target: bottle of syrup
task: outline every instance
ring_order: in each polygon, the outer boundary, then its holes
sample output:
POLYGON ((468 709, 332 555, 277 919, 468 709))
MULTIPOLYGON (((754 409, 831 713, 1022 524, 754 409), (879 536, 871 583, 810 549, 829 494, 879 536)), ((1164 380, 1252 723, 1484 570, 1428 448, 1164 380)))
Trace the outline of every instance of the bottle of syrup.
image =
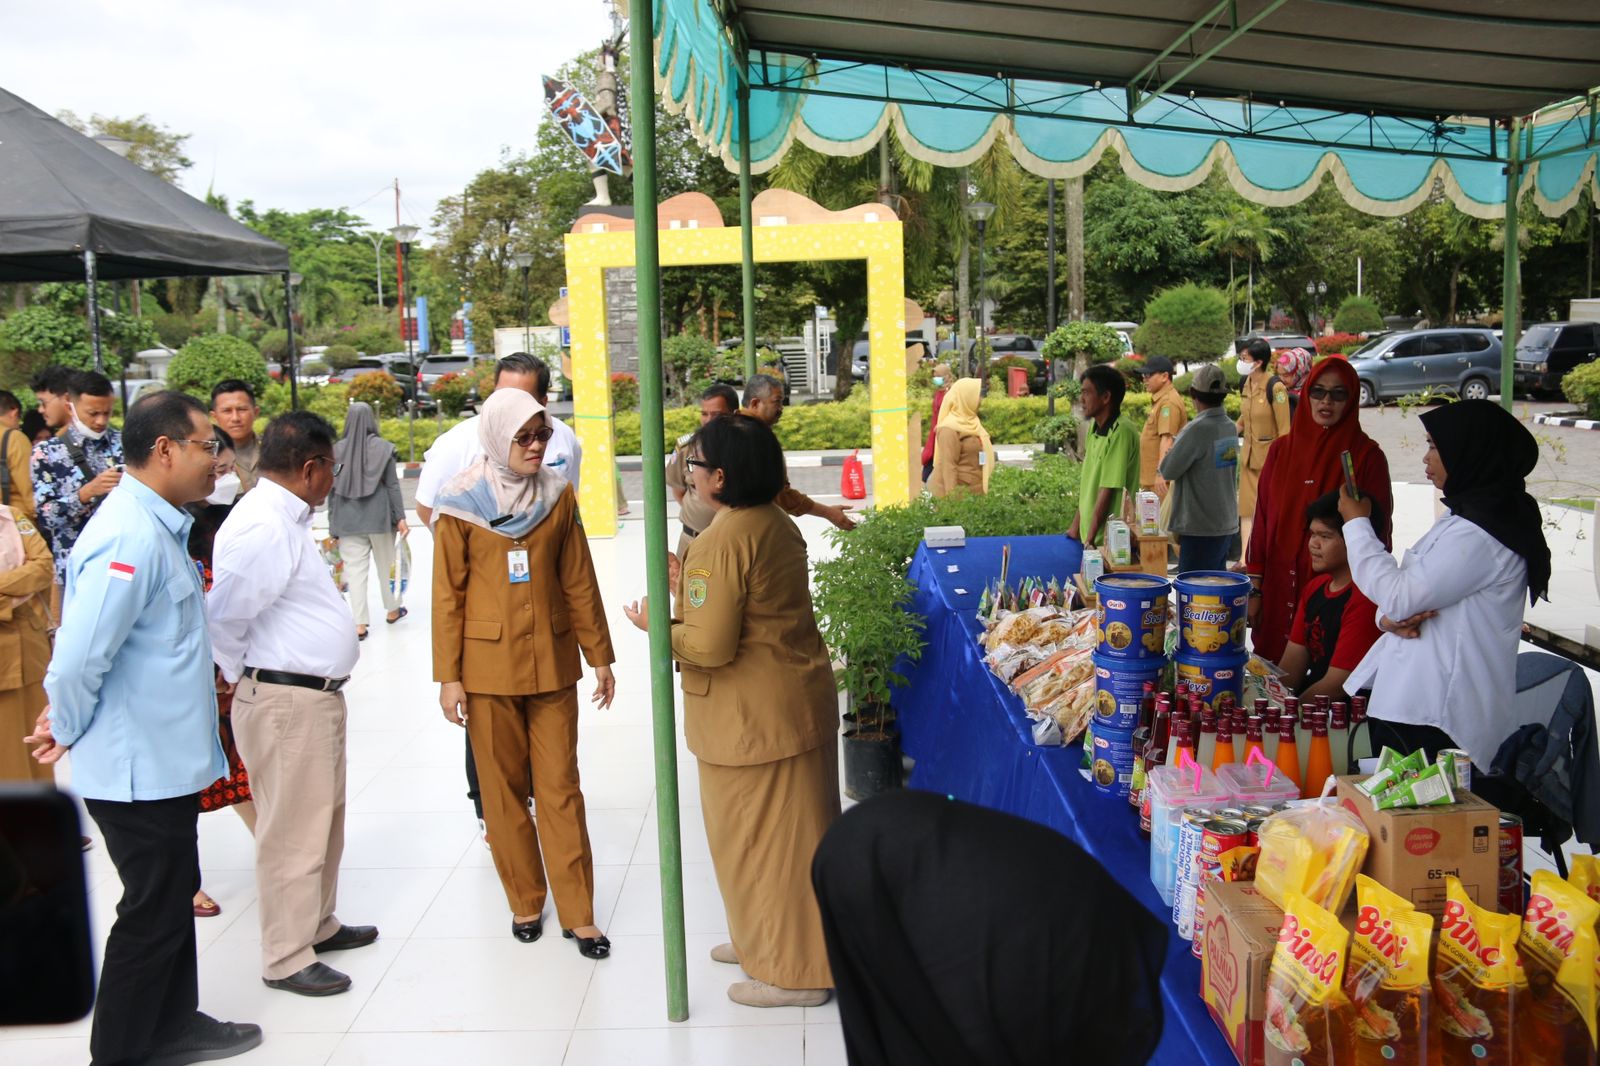
POLYGON ((1231 716, 1218 716, 1216 720, 1216 738, 1214 751, 1210 766, 1214 772, 1223 766, 1237 761, 1233 737, 1233 720, 1231 716))
POLYGON ((1327 778, 1333 773, 1333 766, 1328 733, 1328 717, 1319 709, 1312 712, 1312 727, 1310 749, 1308 753, 1306 778, 1302 790, 1302 798, 1314 798, 1321 795, 1327 778))
POLYGON ((1304 779, 1301 772, 1299 755, 1297 749, 1296 737, 1298 721, 1296 716, 1286 712, 1278 718, 1278 731, 1279 739, 1274 761, 1280 772, 1298 787, 1304 779))

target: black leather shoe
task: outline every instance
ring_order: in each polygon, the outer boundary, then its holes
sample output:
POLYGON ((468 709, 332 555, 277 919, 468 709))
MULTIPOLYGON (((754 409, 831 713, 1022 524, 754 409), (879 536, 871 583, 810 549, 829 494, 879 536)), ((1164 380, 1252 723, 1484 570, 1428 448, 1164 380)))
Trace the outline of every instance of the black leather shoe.
POLYGON ((611 947, 609 939, 605 935, 595 938, 578 937, 569 929, 563 929, 564 938, 575 940, 577 948, 581 955, 591 959, 600 960, 608 958, 611 947))
POLYGON ((197 1011, 193 1020, 180 1037, 159 1044, 144 1061, 147 1066, 183 1066, 187 1064, 225 1059, 242 1054, 262 1044, 262 1029, 258 1025, 220 1022, 197 1011))
POLYGON ((313 950, 319 953, 357 948, 369 945, 378 938, 379 932, 376 926, 357 926, 341 925, 338 931, 326 939, 314 945, 313 950))
POLYGON ((263 979, 264 984, 271 988, 293 992, 301 995, 315 997, 335 995, 347 991, 351 985, 350 977, 320 962, 315 962, 295 973, 283 979, 263 979))
POLYGON ((542 935, 542 917, 529 922, 523 923, 512 921, 512 931, 514 938, 525 943, 531 943, 537 941, 542 935))

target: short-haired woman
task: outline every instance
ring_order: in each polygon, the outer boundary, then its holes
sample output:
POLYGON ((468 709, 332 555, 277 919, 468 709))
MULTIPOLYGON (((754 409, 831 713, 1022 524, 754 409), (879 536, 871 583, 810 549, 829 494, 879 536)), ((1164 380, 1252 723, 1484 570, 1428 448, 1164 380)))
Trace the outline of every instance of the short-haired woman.
MULTIPOLYGON (((782 449, 762 420, 742 414, 710 420, 694 435, 689 462, 696 492, 716 513, 677 568, 677 608, 671 631, 672 656, 681 664, 687 744, 698 760, 703 815, 732 941, 711 951, 714 961, 741 965, 752 979, 731 984, 729 998, 748 1006, 815 1006, 826 1002, 832 982, 819 911, 810 883, 811 862, 823 834, 840 813, 836 743, 838 704, 828 652, 817 629, 810 595, 805 541, 791 518, 773 502, 785 484, 782 449)), ((648 628, 639 604, 624 609, 636 627, 648 628)))
POLYGON ((483 456, 445 485, 436 502, 433 620, 434 672, 446 721, 466 727, 475 757, 494 863, 512 911, 512 935, 528 944, 541 937, 547 866, 564 932, 587 958, 606 959, 611 943, 594 924, 592 856, 577 765, 579 648, 597 677, 593 701, 604 709, 614 697, 613 650, 597 580, 571 486, 542 463, 551 432, 543 407, 521 389, 501 389, 487 398, 478 417, 483 456), (539 816, 536 829, 526 806, 530 781, 539 816))

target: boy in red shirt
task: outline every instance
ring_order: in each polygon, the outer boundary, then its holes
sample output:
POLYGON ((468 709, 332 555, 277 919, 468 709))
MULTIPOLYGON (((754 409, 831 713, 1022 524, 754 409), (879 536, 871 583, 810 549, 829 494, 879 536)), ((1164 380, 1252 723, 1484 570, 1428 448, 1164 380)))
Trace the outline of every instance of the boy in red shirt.
POLYGON ((1347 559, 1337 492, 1316 499, 1307 507, 1308 547, 1314 575, 1302 594, 1280 666, 1287 686, 1303 698, 1326 694, 1336 698, 1346 698, 1343 683, 1379 637, 1375 605, 1355 586, 1347 559))

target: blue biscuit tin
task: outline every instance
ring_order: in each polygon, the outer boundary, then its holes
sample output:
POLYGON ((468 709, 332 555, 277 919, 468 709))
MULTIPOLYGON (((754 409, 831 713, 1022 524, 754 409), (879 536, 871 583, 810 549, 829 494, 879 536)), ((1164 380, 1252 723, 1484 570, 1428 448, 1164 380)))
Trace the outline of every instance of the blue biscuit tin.
POLYGON ((1142 659, 1127 659, 1097 651, 1093 657, 1096 679, 1095 713, 1094 722, 1096 730, 1103 728, 1129 732, 1138 727, 1145 682, 1153 683, 1159 687, 1166 662, 1164 658, 1142 659))
POLYGON ((1093 755, 1090 772, 1091 782, 1098 793, 1126 799, 1131 789, 1134 758, 1133 732, 1114 730, 1097 725, 1093 737, 1093 755))
POLYGON ((1166 578, 1142 573, 1118 573, 1100 576, 1095 582, 1100 653, 1124 659, 1159 659, 1164 658, 1170 584, 1166 578))
POLYGON ((1184 654, 1200 657, 1232 658, 1245 653, 1246 621, 1251 582, 1247 575, 1223 571, 1195 571, 1177 575, 1174 584, 1177 594, 1177 618, 1179 629, 1179 650, 1184 654))
POLYGON ((1245 668, 1249 657, 1247 653, 1225 658, 1213 656, 1197 656, 1181 650, 1174 658, 1178 691, 1197 695, 1203 706, 1221 712, 1238 706, 1242 699, 1245 668))

